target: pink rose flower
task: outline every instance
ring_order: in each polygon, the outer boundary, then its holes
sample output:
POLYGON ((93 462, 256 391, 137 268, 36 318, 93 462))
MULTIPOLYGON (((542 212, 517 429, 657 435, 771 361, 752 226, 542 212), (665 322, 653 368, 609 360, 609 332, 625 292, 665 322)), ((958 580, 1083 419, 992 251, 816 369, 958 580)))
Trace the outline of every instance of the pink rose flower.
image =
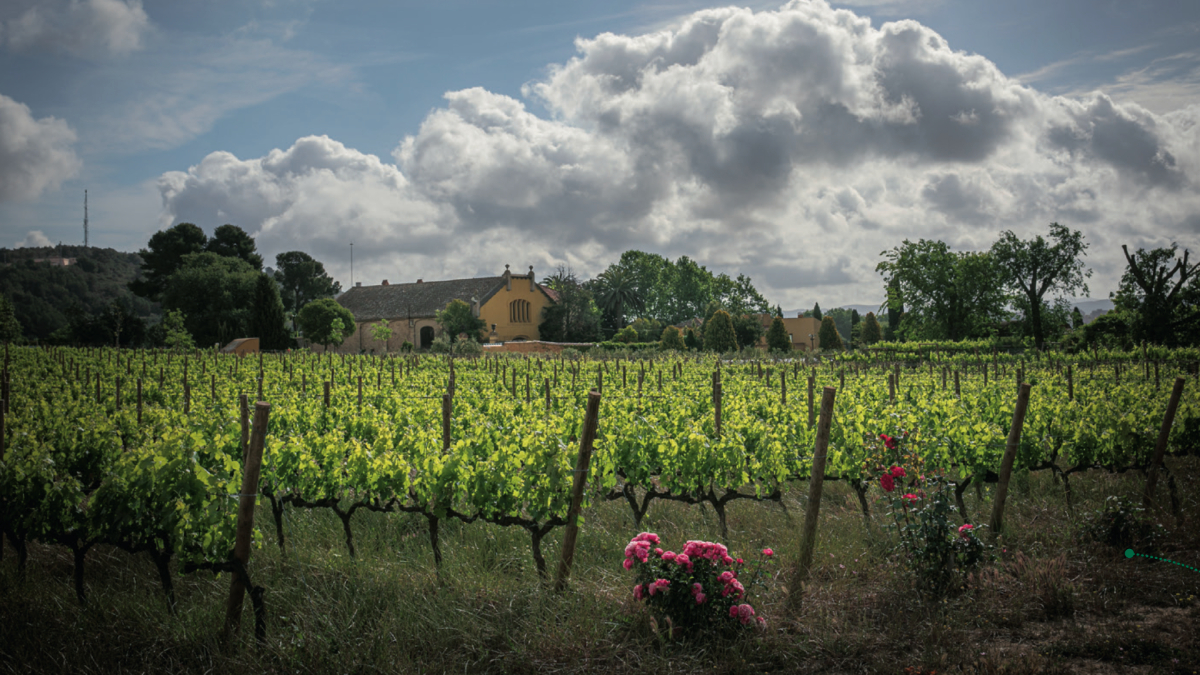
POLYGON ((880 481, 881 487, 887 492, 893 491, 895 486, 893 476, 889 473, 881 476, 880 481))
POLYGON ((736 607, 737 611, 737 616, 743 625, 749 624, 756 611, 748 604, 741 604, 736 607))
POLYGON ((741 558, 737 558, 736 561, 736 563, 740 565, 744 563, 743 559, 741 558))
POLYGON ((969 539, 970 535, 970 530, 974 529, 972 524, 967 523, 962 526, 958 528, 958 532, 961 537, 965 539, 969 539))
POLYGON ((703 604, 706 599, 706 594, 702 593, 698 593, 694 596, 697 604, 703 604))
POLYGON ((886 447, 890 450, 895 450, 897 446, 896 440, 893 438, 885 434, 880 434, 879 436, 884 442, 886 447))
POLYGON ((633 566, 633 558, 626 558, 623 562, 623 566, 625 570, 631 570, 633 566))
POLYGON ((718 580, 722 583, 728 583, 735 578, 733 572, 727 570, 718 575, 718 580))
POLYGON ((702 584, 698 582, 692 583, 692 593, 697 594, 702 593, 703 589, 702 584))
POLYGON ((894 465, 891 469, 891 475, 895 478, 901 478, 906 477, 906 473, 904 469, 894 465))
POLYGON ((761 617, 757 617, 756 620, 758 624, 759 627, 765 629, 766 627, 766 622, 765 618, 761 617))
POLYGON ((636 600, 642 600, 644 596, 643 586, 640 584, 634 586, 634 596, 636 600))
POLYGON ((727 555, 726 554, 723 558, 723 560, 724 564, 729 565, 733 564, 734 562, 733 558, 727 555))
POLYGON ((655 548, 654 551, 656 555, 662 556, 663 552, 663 549, 659 548, 655 548))
POLYGON ((683 566, 687 566, 692 565, 688 555, 684 554, 679 554, 675 556, 675 562, 683 566))
POLYGON ((736 605, 730 607, 730 611, 729 613, 730 617, 735 618, 739 617, 738 616, 738 608, 736 605))
POLYGON ((674 552, 668 551, 662 554, 662 559, 666 561, 671 561, 675 559, 676 555, 674 552))
POLYGON ((765 548, 763 549, 762 550, 762 554, 767 557, 770 557, 774 555, 773 549, 769 548, 765 548))
POLYGON ((909 493, 903 496, 903 500, 914 502, 918 500, 917 495, 909 493))

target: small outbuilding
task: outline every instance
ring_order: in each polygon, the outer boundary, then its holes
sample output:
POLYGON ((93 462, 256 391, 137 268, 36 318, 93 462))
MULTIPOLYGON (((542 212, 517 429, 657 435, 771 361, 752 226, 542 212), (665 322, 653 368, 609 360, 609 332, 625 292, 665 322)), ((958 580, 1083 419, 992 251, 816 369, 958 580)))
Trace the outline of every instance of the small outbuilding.
POLYGON ((238 356, 242 356, 259 352, 259 338, 255 337, 253 338, 244 338, 236 339, 232 341, 220 350, 220 354, 233 354, 238 356))

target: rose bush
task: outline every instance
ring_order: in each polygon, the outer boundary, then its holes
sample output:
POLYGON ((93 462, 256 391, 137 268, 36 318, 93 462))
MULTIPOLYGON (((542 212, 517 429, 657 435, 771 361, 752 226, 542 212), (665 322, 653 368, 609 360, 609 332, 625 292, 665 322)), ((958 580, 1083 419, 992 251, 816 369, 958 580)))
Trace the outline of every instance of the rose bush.
POLYGON ((723 544, 701 541, 688 541, 680 553, 661 549, 658 535, 644 531, 632 539, 626 547, 623 568, 635 572, 634 599, 645 601, 655 617, 680 630, 696 629, 701 630, 736 628, 750 626, 765 627, 766 621, 745 601, 747 583, 752 587, 763 584, 763 567, 773 561, 774 553, 771 548, 763 548, 752 572, 748 570, 742 558, 734 558, 723 544))

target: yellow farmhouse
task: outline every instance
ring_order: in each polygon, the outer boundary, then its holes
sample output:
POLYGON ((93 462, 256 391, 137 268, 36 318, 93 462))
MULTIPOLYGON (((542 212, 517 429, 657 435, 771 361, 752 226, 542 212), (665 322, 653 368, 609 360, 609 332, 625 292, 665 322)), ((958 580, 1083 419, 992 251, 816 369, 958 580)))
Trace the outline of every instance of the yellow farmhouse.
POLYGON ((527 275, 512 274, 506 265, 502 276, 428 282, 418 279, 415 283, 389 284, 387 280, 376 286, 358 285, 337 297, 337 301, 355 316, 356 331, 335 351, 342 353, 397 351, 406 340, 418 348, 426 349, 443 331, 434 314, 456 299, 466 302, 474 315, 485 321, 484 337, 499 342, 539 340, 538 329, 544 308, 557 301, 556 292, 536 282, 532 266, 527 275), (372 338, 370 326, 384 320, 393 331, 386 344, 372 338))

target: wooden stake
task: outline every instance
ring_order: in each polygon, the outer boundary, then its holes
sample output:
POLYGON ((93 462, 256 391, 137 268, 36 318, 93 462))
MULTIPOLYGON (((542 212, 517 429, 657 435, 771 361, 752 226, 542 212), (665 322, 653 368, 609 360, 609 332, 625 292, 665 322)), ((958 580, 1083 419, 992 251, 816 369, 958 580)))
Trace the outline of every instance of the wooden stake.
POLYGON ((580 446, 574 476, 571 503, 567 518, 567 522, 562 551, 556 577, 555 590, 561 592, 566 588, 573 560, 574 550, 578 534, 578 523, 591 455, 598 424, 598 416, 601 394, 597 391, 591 391, 588 395, 584 424, 580 440, 580 446))
MULTIPOLYGON (((268 403, 256 402, 252 439, 245 459, 243 480, 239 496, 239 505, 234 552, 236 563, 244 569, 248 565, 251 549, 251 540, 258 485, 270 407, 268 403)), ((248 590, 241 576, 234 573, 231 585, 222 640, 226 645, 239 626, 244 594, 248 590)), ((266 636, 256 630, 260 640, 266 636)))
POLYGON ((815 547, 820 503, 823 487, 824 473, 836 392, 833 387, 824 387, 819 422, 810 478, 809 495, 801 537, 799 561, 788 588, 788 607, 794 612, 800 608, 803 592, 803 585, 808 579, 815 547))
POLYGON ((241 445, 243 452, 243 462, 248 457, 248 453, 251 421, 249 416, 248 401, 246 394, 240 394, 239 398, 241 429, 241 445))
POLYGON ((1153 460, 1148 470, 1143 501, 1143 505, 1148 509, 1153 503, 1153 497, 1157 479, 1158 468, 1162 465, 1171 427, 1175 416, 1185 383, 1185 377, 1179 376, 1176 380, 1160 430, 1155 449, 1153 460))
POLYGON ((1027 410, 1031 386, 1027 383, 1021 383, 1000 472, 998 485, 995 497, 989 526, 993 540, 1000 532, 1003 522, 1003 513, 1010 477, 1019 445, 1024 420, 1027 410))

